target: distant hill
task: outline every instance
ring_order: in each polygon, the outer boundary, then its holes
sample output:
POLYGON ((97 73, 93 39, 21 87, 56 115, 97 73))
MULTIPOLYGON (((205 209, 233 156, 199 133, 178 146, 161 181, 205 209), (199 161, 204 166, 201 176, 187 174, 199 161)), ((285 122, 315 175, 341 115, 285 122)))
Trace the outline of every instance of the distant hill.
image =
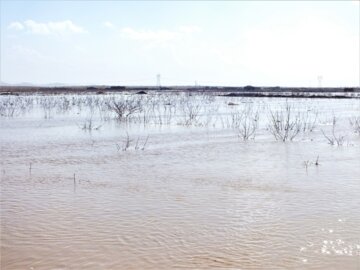
POLYGON ((63 87, 72 86, 74 85, 70 85, 62 83, 54 82, 56 83, 42 84, 36 84, 28 82, 14 83, 7 83, 3 81, 0 81, 0 86, 11 86, 28 87, 37 87, 35 86, 42 87, 63 87))
POLYGON ((0 86, 19 86, 30 87, 35 86, 34 84, 26 82, 18 83, 14 84, 8 83, 1 81, 0 82, 0 86))

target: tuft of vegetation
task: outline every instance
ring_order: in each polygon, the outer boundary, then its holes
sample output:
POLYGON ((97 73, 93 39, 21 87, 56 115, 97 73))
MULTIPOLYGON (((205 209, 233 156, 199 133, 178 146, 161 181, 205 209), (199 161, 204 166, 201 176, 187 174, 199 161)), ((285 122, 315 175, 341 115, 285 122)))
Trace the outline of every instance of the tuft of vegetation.
MULTIPOLYGON (((118 144, 116 144, 116 147, 118 151, 122 151, 124 152, 130 149, 131 146, 134 141, 134 139, 131 139, 127 131, 125 139, 123 141, 122 145, 118 144)), ((134 145, 134 150, 138 151, 139 150, 144 151, 147 145, 149 138, 149 134, 143 142, 141 142, 141 137, 138 137, 135 144, 134 145)))
POLYGON ((337 120, 335 116, 334 116, 332 120, 332 127, 331 132, 330 134, 326 134, 322 129, 321 131, 323 135, 327 140, 327 142, 331 145, 333 145, 342 146, 344 142, 345 136, 343 135, 336 134, 336 130, 337 120))
POLYGON ((351 125, 355 133, 358 133, 356 134, 360 135, 360 117, 358 116, 359 117, 354 117, 349 120, 350 121, 350 125, 351 125))

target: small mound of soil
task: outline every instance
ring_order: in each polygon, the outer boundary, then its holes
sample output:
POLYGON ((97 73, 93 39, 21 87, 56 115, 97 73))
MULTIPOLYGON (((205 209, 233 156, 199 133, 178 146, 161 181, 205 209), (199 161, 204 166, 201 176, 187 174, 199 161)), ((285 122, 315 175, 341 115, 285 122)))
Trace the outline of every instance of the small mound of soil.
POLYGON ((138 94, 143 95, 148 93, 144 91, 140 91, 135 94, 138 94))

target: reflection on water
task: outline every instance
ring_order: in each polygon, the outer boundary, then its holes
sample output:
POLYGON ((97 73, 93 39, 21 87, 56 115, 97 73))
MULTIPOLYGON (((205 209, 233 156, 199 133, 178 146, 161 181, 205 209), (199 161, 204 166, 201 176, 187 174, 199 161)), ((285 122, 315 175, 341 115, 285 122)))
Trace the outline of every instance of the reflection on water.
MULTIPOLYGON (((1 177, 1 269, 171 269, 175 268, 194 269, 228 268, 235 269, 360 269, 360 182, 360 138, 350 130, 346 117, 359 115, 359 100, 326 101, 302 100, 304 106, 317 108, 322 111, 315 132, 300 135, 294 142, 277 143, 262 124, 255 140, 244 142, 238 139, 232 129, 206 126, 182 126, 175 121, 170 125, 144 125, 134 123, 130 126, 120 125, 113 121, 104 122, 100 130, 89 132, 82 130, 78 125, 86 116, 86 112, 72 113, 54 112, 52 119, 46 119, 35 109, 15 118, 0 117, 1 177), (342 147, 330 146, 323 137, 320 130, 327 127, 333 113, 339 116, 341 131, 347 135, 346 143, 342 147), (144 150, 135 149, 137 140, 144 142, 148 135, 149 140, 144 150), (126 131, 130 135, 131 145, 125 152, 121 149, 126 141, 126 131), (319 155, 319 165, 314 164, 319 155)), ((276 106, 281 100, 258 99, 254 102, 276 106)), ((214 100, 222 107, 223 101, 214 100)))

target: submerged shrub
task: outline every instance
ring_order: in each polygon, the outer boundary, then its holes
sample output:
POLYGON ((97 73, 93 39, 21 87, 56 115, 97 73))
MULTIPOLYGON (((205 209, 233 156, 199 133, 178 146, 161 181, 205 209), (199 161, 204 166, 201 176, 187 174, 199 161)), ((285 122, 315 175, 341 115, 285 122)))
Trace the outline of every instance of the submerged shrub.
POLYGON ((133 114, 139 112, 141 112, 142 108, 141 100, 137 99, 127 99, 125 100, 112 100, 108 103, 108 107, 111 111, 115 112, 116 116, 119 120, 126 120, 133 114))
POLYGON ((272 133, 276 140, 284 141, 291 141, 300 133, 302 126, 301 118, 299 112, 294 112, 294 108, 290 105, 286 103, 284 110, 276 111, 275 112, 270 110, 269 117, 270 122, 268 125, 268 130, 272 133))
POLYGON ((336 128, 337 120, 335 116, 334 116, 332 121, 332 125, 331 134, 327 134, 322 130, 321 130, 323 135, 327 140, 330 145, 335 145, 339 146, 343 145, 345 137, 344 135, 340 135, 336 134, 336 128))

